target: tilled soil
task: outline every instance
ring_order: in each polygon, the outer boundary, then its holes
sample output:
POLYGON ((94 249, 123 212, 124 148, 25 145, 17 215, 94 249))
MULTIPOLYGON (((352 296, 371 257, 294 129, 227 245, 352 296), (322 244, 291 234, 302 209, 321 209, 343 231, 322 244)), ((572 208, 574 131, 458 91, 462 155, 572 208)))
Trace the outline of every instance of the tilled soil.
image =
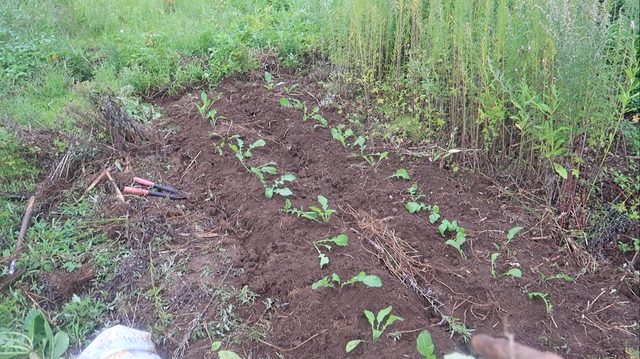
MULTIPOLYGON (((111 290, 148 291, 163 269, 150 263, 159 259, 168 264, 162 295, 180 328, 153 328, 166 334, 160 346, 162 354, 191 358, 216 357, 209 352, 211 332, 187 346, 197 324, 220 320, 220 312, 210 311, 214 300, 209 291, 224 285, 251 289, 260 296, 252 304, 238 309, 245 324, 256 332, 255 336, 224 345, 247 358, 419 358, 415 339, 424 328, 431 332, 438 357, 454 351, 471 352, 462 335, 452 333, 442 314, 476 332, 501 337, 506 330, 515 334, 516 341, 571 358, 624 357, 625 347, 638 347, 638 301, 619 263, 601 263, 595 274, 584 270, 574 259, 578 256, 551 237, 551 215, 534 217, 480 176, 462 171, 456 173, 439 168, 424 157, 407 155, 369 139, 367 153, 389 151, 389 156, 374 168, 359 156, 359 149, 345 146, 332 138, 329 128, 314 128, 317 120, 302 121, 303 109, 282 107, 280 97, 297 98, 311 108, 327 102, 325 90, 308 76, 301 79, 281 74, 276 80, 301 84, 287 95, 283 85, 268 90, 263 83, 240 75, 227 79, 208 96, 222 95, 212 106, 218 119, 214 127, 194 106, 201 103, 199 93, 158 99, 165 112, 156 124, 160 137, 130 154, 130 165, 115 178, 121 186, 129 185, 136 174, 177 188, 189 198, 175 202, 153 197, 126 196, 128 202, 104 209, 111 214, 128 214, 131 220, 126 233, 115 231, 113 235, 130 240, 137 254, 125 259, 111 290), (286 184, 294 193, 288 197, 295 208, 318 206, 317 195, 326 196, 330 208, 336 210, 328 222, 319 222, 282 212, 286 199, 278 194, 268 200, 257 176, 248 171, 225 143, 238 144, 232 135, 239 135, 245 147, 262 138, 267 145, 254 148, 246 163, 247 168, 275 161, 279 174, 266 176, 269 185, 283 173, 295 174, 297 180, 286 184), (369 288, 362 283, 312 290, 312 283, 335 272, 344 281, 362 272, 381 277, 383 287, 369 288), (377 311, 393 305, 393 314, 405 319, 391 324, 375 343, 364 310, 377 311), (428 210, 410 214, 405 208, 411 184, 418 183, 419 202, 439 206, 441 219, 431 225, 428 210), (456 221, 466 231, 466 242, 461 246, 466 259, 446 241, 455 237, 449 232, 442 236, 437 227, 442 219, 456 221), (331 261, 322 269, 312 242, 341 234, 349 236, 349 245, 321 249, 331 261), (412 179, 389 178, 399 167, 406 169, 412 179), (367 340, 347 355, 346 343, 355 339, 367 340), (525 227, 507 244, 507 231, 516 226, 525 227), (514 268, 521 269, 522 278, 502 274, 514 268), (543 277, 565 274, 576 281, 560 278, 543 281, 543 277), (543 299, 530 293, 542 293, 553 307, 549 313, 543 299), (500 253, 492 276, 491 253, 500 253)), ((158 322, 158 305, 142 299, 141 304, 127 303, 120 308, 120 322, 144 329, 158 322)), ((345 120, 347 109, 329 105, 319 107, 331 128, 341 123, 359 130, 345 120)))

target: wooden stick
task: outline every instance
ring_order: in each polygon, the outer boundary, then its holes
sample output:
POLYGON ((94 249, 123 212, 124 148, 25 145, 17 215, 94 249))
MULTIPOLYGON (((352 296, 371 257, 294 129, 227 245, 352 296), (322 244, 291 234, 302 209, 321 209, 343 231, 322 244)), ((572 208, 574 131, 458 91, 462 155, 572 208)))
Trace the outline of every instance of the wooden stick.
POLYGON ((112 184, 120 201, 124 203, 125 201, 123 195, 119 189, 116 183, 111 175, 109 170, 105 170, 105 173, 108 179, 112 184))
MULTIPOLYGON (((24 237, 28 228, 35 204, 35 196, 32 196, 29 200, 28 204, 26 208, 22 223, 21 228, 16 244, 13 255, 14 257, 21 252, 24 242, 24 237)), ((15 259, 10 263, 9 274, 14 274, 15 270, 17 259, 15 259)))
POLYGON ((100 182, 107 172, 107 169, 106 169, 101 172, 101 173, 87 188, 84 193, 85 194, 87 194, 89 192, 100 182))

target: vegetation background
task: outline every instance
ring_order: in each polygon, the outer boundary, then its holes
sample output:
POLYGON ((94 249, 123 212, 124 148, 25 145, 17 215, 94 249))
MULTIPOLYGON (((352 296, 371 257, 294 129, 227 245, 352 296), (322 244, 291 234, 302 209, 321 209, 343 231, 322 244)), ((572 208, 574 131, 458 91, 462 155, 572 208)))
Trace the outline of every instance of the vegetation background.
MULTIPOLYGON (((556 225, 585 247, 598 230, 589 226, 612 213, 633 220, 638 220, 640 137, 638 118, 640 78, 639 3, 635 0, 473 0, 221 0, 199 1, 159 0, 3 0, 0 9, 0 191, 31 191, 47 172, 35 162, 43 152, 52 151, 61 156, 74 144, 61 138, 49 149, 21 140, 19 128, 52 129, 72 136, 81 132, 71 109, 90 111, 98 94, 113 93, 123 101, 130 115, 143 121, 156 115, 141 98, 163 90, 172 93, 212 87, 227 75, 261 67, 266 53, 277 57, 284 68, 330 60, 336 92, 350 91, 375 111, 373 131, 391 143, 408 143, 416 148, 429 143, 463 151, 455 158, 444 158, 451 167, 476 170, 506 186, 537 188, 530 196, 564 213, 556 225), (620 192, 614 201, 604 201, 604 187, 613 186, 620 192)), ((97 251, 103 279, 114 273, 112 259, 121 249, 103 245, 104 234, 89 230, 81 219, 47 222, 37 218, 32 229, 45 239, 21 258, 31 273, 62 268, 71 272, 79 266, 74 260, 88 251, 97 251)), ((108 304, 75 297, 60 310, 61 328, 71 333, 72 344, 81 345, 101 321, 108 304)), ((19 330, 33 304, 18 291, 0 294, 0 327, 19 330)), ((23 209, 0 195, 0 243, 5 259, 12 253, 23 209)), ((91 215, 97 204, 69 197, 60 215, 91 215)))

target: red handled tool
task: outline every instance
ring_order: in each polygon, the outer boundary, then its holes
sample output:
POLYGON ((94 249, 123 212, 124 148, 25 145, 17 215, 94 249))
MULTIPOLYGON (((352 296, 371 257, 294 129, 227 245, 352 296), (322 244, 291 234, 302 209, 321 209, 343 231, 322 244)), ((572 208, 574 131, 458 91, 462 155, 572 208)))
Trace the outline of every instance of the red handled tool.
POLYGON ((128 194, 147 195, 153 196, 164 197, 176 200, 179 199, 185 199, 186 197, 187 196, 176 194, 171 194, 159 192, 132 187, 125 186, 123 192, 128 194))
POLYGON ((133 181, 139 184, 146 186, 158 188, 158 189, 173 193, 178 193, 178 190, 173 188, 157 184, 149 180, 143 178, 137 177, 133 177, 133 181))

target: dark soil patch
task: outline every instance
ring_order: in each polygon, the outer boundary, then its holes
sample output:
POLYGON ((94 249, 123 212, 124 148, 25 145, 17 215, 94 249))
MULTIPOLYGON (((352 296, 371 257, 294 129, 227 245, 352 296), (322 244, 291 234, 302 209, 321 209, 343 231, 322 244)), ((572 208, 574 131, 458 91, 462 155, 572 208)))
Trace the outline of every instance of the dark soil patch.
MULTIPOLYGON (((220 313, 210 311, 214 291, 223 284, 249 288, 260 296, 253 305, 238 307, 245 323, 259 334, 229 347, 246 357, 260 358, 345 358, 345 344, 354 339, 368 340, 347 356, 362 358, 417 358, 416 337, 423 328, 431 331, 438 356, 455 351, 470 351, 460 335, 451 335, 434 310, 418 292, 422 290, 442 304, 439 310, 478 332, 501 337, 506 325, 519 342, 571 358, 624 356, 625 346, 638 347, 638 296, 631 291, 634 284, 619 263, 601 263, 597 272, 588 274, 574 259, 578 255, 557 244, 550 231, 549 216, 541 223, 478 175, 444 171, 426 160, 399 155, 370 140, 368 151, 390 151, 389 157, 374 169, 358 156, 358 149, 344 147, 332 138, 329 129, 314 129, 315 120, 301 121, 302 110, 280 106, 280 97, 298 98, 312 108, 325 98, 325 90, 314 81, 313 73, 302 79, 283 75, 275 80, 302 84, 288 95, 281 86, 271 90, 240 75, 227 79, 209 97, 221 91, 222 97, 212 105, 220 118, 214 127, 198 113, 199 94, 170 97, 158 101, 167 113, 157 124, 163 140, 131 153, 132 167, 116 176, 120 186, 130 185, 132 176, 143 176, 176 187, 189 196, 187 200, 169 201, 151 197, 128 197, 128 204, 107 209, 111 215, 128 215, 131 221, 124 235, 138 255, 123 261, 123 273, 117 273, 111 290, 146 291, 163 275, 161 265, 148 269, 155 257, 171 264, 162 293, 168 312, 174 311, 179 328, 161 327, 153 303, 127 303, 123 309, 136 312, 119 320, 142 329, 152 326, 162 335, 161 352, 183 354, 188 358, 208 357, 209 340, 201 339, 185 346, 199 322, 218 321, 220 313), (289 197, 294 207, 318 205, 316 197, 323 194, 336 212, 328 223, 320 223, 281 212, 286 199, 277 195, 268 200, 257 177, 245 169, 227 146, 222 157, 214 145, 222 143, 212 132, 225 136, 240 135, 246 146, 262 138, 267 146, 255 148, 247 166, 276 162, 279 174, 292 173, 298 178, 289 185, 294 194, 289 197), (452 235, 442 236, 425 211, 410 215, 404 207, 408 197, 406 190, 416 181, 424 203, 439 206, 442 219, 455 220, 466 230, 467 241, 462 247, 468 259, 463 260, 457 250, 444 243, 452 235), (347 280, 361 271, 381 277, 384 286, 370 289, 359 283, 338 288, 311 289, 311 284, 333 272, 347 280), (371 339, 371 331, 363 310, 378 311, 391 305, 395 314, 405 319, 392 324, 375 344, 371 339), (323 270, 311 242, 343 233, 349 235, 349 245, 325 252, 331 261, 323 270), (402 247, 411 261, 391 266, 373 243, 376 239, 392 248, 402 247), (549 315, 542 299, 527 296, 534 292, 546 293, 554 311, 549 315), (411 174, 411 181, 388 178, 401 167, 411 174), (542 281, 540 272, 547 277, 562 273, 576 279, 575 283, 560 279, 542 281), (508 230, 518 225, 526 228, 505 246, 508 230), (493 252, 501 252, 495 264, 496 278, 492 276, 490 259, 493 252), (500 275, 513 268, 522 270, 522 278, 500 275), (394 331, 399 339, 386 336, 394 331)), ((338 107, 322 106, 321 111, 332 127, 346 122, 338 107)), ((268 175, 270 184, 277 177, 268 175)))

